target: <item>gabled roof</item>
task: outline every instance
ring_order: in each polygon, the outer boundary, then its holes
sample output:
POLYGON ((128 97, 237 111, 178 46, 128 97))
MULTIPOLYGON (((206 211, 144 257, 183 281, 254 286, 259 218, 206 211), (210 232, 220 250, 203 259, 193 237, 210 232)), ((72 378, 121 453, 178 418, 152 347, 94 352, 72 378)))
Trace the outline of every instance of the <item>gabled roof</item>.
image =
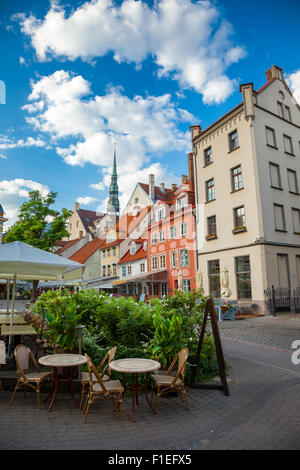
POLYGON ((105 214, 96 212, 97 211, 92 211, 84 209, 78 209, 77 212, 80 219, 84 227, 87 232, 91 233, 90 229, 89 227, 97 220, 101 219, 105 214))
POLYGON ((136 252, 134 255, 130 254, 130 250, 129 249, 123 257, 122 257, 118 263, 119 264, 121 264, 134 261, 141 259, 143 259, 147 257, 147 253, 143 248, 143 244, 136 252))
POLYGON ((56 254, 60 254, 67 249, 76 243, 81 239, 78 238, 76 239, 65 242, 67 243, 61 248, 54 253, 56 254))
POLYGON ((104 245, 105 241, 105 240, 97 238, 95 238, 89 242, 72 255, 69 259, 70 259, 77 262, 82 264, 86 261, 99 249, 104 245))
MULTIPOLYGON (((164 191, 162 191, 162 189, 160 187, 156 186, 154 188, 154 196, 155 200, 159 199, 164 200, 168 199, 168 197, 175 191, 166 187, 164 191)), ((149 184, 147 184, 139 182, 138 184, 139 184, 149 197, 150 199, 149 192, 149 184)))

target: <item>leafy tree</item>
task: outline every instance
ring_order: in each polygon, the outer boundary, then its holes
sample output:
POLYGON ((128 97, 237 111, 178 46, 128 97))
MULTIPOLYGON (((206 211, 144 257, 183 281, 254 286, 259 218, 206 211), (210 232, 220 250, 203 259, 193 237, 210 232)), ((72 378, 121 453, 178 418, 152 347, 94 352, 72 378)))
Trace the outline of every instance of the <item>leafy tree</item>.
MULTIPOLYGON (((72 212, 64 208, 60 212, 51 208, 54 203, 57 196, 56 192, 49 192, 44 198, 38 190, 29 191, 29 199, 22 204, 19 210, 18 219, 12 227, 8 231, 3 242, 8 243, 16 241, 21 241, 37 248, 50 252, 55 244, 56 241, 69 236, 66 226, 67 220, 70 216, 72 212)), ((36 292, 38 281, 33 281, 32 302, 36 300, 36 292)))

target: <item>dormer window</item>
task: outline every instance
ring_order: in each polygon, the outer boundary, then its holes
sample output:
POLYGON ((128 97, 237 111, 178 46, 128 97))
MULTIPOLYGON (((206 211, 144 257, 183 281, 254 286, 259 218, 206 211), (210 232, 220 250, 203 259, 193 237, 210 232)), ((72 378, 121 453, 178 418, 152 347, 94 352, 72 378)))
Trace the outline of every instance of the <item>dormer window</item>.
POLYGON ((179 199, 177 199, 176 204, 177 211, 178 210, 182 209, 187 206, 187 196, 185 196, 179 199))
POLYGON ((130 248, 130 254, 133 255, 136 253, 136 245, 133 241, 133 243, 131 243, 130 248))

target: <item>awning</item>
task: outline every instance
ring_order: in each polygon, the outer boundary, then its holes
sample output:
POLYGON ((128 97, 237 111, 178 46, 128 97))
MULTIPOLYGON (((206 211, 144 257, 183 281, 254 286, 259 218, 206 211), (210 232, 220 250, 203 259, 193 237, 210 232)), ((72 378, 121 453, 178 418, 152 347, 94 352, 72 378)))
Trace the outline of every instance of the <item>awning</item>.
POLYGON ((112 284, 116 285, 120 285, 130 283, 145 282, 156 283, 163 282, 167 282, 168 280, 168 271, 166 270, 162 270, 154 273, 145 273, 140 275, 127 277, 128 278, 123 278, 118 280, 112 281, 112 284))
POLYGON ((102 289, 112 289, 113 287, 113 285, 109 282, 105 282, 107 283, 101 283, 87 286, 89 287, 87 288, 102 289))

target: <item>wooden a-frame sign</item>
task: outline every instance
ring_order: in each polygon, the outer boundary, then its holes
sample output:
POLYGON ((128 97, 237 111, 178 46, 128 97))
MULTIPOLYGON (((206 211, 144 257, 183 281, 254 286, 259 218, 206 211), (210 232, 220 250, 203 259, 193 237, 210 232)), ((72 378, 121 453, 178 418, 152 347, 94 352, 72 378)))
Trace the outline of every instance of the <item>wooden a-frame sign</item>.
POLYGON ((214 307, 214 303, 212 298, 209 298, 206 303, 203 321, 198 343, 197 351, 196 356, 196 364, 193 370, 191 381, 189 387, 193 388, 204 389, 218 389, 223 390, 224 396, 229 396, 229 391, 226 376, 225 363, 219 331, 216 314, 214 307), (195 379, 200 360, 200 356, 205 332, 208 318, 209 315, 212 329, 218 362, 219 368, 219 373, 221 381, 221 384, 217 384, 203 383, 195 384, 195 379))

